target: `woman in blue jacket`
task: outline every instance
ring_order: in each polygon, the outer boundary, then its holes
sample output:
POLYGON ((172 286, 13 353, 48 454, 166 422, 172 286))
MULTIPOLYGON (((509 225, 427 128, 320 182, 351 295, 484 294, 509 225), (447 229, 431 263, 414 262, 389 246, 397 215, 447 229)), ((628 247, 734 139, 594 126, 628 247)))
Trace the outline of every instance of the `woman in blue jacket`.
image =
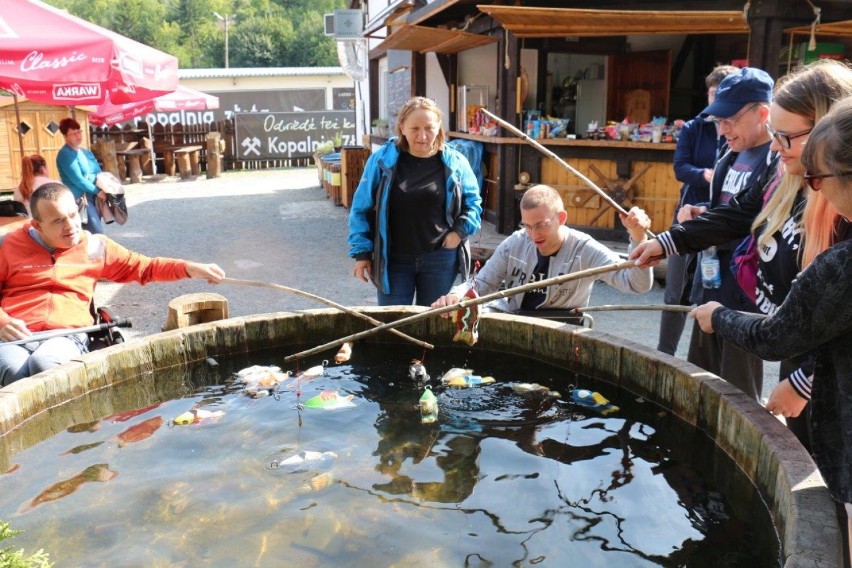
POLYGON ((481 197, 474 173, 463 155, 446 145, 441 112, 435 102, 423 97, 414 97, 405 103, 399 112, 397 124, 398 135, 370 156, 352 202, 349 220, 349 255, 355 259, 354 276, 368 282, 371 278, 376 286, 379 305, 410 305, 416 297, 416 305, 427 306, 449 291, 458 272, 466 279, 470 269, 470 251, 467 239, 480 229, 481 197))
POLYGON ((83 220, 83 228, 92 233, 104 234, 103 221, 95 200, 106 200, 106 193, 96 186, 96 177, 102 170, 91 151, 82 147, 83 137, 80 124, 74 119, 69 117, 61 120, 59 126, 60 131, 64 137, 66 143, 59 151, 56 159, 58 172, 62 181, 72 192, 78 205, 82 204, 82 198, 86 197, 87 205, 85 209, 86 214, 83 220))

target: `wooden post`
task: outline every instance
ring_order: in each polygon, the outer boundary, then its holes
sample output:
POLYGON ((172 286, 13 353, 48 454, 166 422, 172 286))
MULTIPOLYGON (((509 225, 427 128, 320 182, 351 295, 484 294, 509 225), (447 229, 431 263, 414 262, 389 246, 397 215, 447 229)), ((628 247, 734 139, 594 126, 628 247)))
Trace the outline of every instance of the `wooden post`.
POLYGON ((189 155, 190 168, 192 176, 196 176, 200 175, 200 150, 195 150, 188 153, 189 155))
POLYGON ((148 150, 147 154, 140 156, 140 163, 142 170, 145 175, 153 175, 154 172, 153 167, 152 153, 153 143, 149 138, 143 137, 137 147, 148 150))
POLYGON ((176 160, 181 179, 186 179, 190 178, 192 174, 191 169, 189 152, 176 151, 176 160))
POLYGON ((130 183, 141 183, 143 176, 142 168, 140 162, 140 154, 128 154, 129 162, 129 172, 130 183))
POLYGON ((229 317, 228 301, 224 296, 214 293, 193 293, 176 297, 169 302, 167 319, 162 331, 167 331, 186 327, 197 324, 218 321, 229 317))
POLYGON ((221 170, 222 158, 220 150, 220 144, 221 136, 219 132, 211 131, 206 135, 206 144, 207 152, 206 157, 207 161, 206 166, 206 175, 207 179, 219 177, 221 170))
POLYGON ((163 150, 164 168, 164 173, 169 176, 175 176, 175 163, 174 150, 168 148, 163 150))
POLYGON ((92 146, 92 150, 103 165, 102 171, 111 173, 123 181, 124 176, 118 175, 121 173, 118 166, 118 161, 115 152, 116 150, 114 141, 106 138, 102 138, 92 146))

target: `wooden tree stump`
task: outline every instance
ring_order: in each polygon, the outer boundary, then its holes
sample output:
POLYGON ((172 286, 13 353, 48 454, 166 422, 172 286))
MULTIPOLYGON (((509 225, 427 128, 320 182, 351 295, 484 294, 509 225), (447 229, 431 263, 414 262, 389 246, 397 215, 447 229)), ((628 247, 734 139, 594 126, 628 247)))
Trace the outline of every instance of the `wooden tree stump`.
POLYGON ((175 151, 176 159, 181 179, 186 179, 191 178, 192 174, 190 162, 190 153, 181 151, 175 151))
POLYGON ((163 151, 164 169, 164 173, 169 176, 175 176, 175 166, 174 149, 166 149, 163 151))
POLYGON ((120 174, 116 153, 116 147, 114 141, 107 139, 101 139, 93 145, 92 151, 103 164, 102 170, 111 173, 120 179, 124 179, 120 174))
POLYGON ((169 302, 167 318, 162 331, 167 331, 186 327, 197 324, 218 321, 229 317, 228 301, 224 296, 214 293, 193 293, 176 297, 169 302))
POLYGON ((207 179, 219 177, 221 172, 222 156, 220 150, 220 146, 221 136, 219 132, 208 132, 206 139, 207 151, 206 175, 207 179))
POLYGON ((197 176, 201 174, 200 167, 200 151, 194 151, 189 153, 189 158, 191 173, 193 176, 197 176))
POLYGON ((148 150, 148 154, 140 156, 140 162, 144 175, 152 175, 154 172, 154 162, 152 158, 153 153, 152 152, 153 144, 151 140, 144 136, 139 143, 137 147, 148 150))

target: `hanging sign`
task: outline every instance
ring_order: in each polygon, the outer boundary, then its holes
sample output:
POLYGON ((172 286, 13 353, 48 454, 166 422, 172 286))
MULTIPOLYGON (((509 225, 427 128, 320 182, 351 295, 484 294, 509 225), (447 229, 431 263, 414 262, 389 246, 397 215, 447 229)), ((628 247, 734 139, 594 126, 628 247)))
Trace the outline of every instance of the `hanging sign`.
POLYGON ((318 146, 330 140, 336 146, 356 145, 355 118, 355 111, 314 111, 303 112, 235 113, 236 152, 238 159, 246 160, 283 159, 311 156, 318 146))

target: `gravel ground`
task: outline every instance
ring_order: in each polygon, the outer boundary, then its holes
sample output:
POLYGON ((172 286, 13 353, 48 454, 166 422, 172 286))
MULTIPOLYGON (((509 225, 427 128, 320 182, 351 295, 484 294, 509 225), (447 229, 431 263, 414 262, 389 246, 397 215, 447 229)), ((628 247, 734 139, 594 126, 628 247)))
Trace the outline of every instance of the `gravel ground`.
MULTIPOLYGON (((376 305, 374 287, 351 277, 352 262, 347 255, 347 210, 332 204, 318 185, 315 167, 296 169, 228 172, 215 179, 178 180, 161 176, 147 179, 145 183, 125 186, 130 213, 126 226, 108 225, 107 235, 130 249, 151 256, 167 256, 219 264, 231 278, 258 280, 298 288, 350 306, 376 305)), ((110 307, 117 316, 132 317, 135 325, 125 335, 133 338, 160 332, 165 321, 168 302, 174 297, 192 292, 215 291, 227 297, 231 316, 324 307, 309 300, 272 290, 232 285, 212 286, 203 281, 188 280, 146 286, 99 283, 96 298, 98 305, 110 307)), ((659 319, 658 312, 595 312, 595 329, 656 348, 659 319)), ((657 285, 646 295, 626 295, 604 284, 597 284, 590 304, 662 304, 662 289, 657 285)), ((777 381, 778 363, 765 365, 765 397, 777 381)), ((677 355, 685 359, 691 325, 689 321, 677 355)))

